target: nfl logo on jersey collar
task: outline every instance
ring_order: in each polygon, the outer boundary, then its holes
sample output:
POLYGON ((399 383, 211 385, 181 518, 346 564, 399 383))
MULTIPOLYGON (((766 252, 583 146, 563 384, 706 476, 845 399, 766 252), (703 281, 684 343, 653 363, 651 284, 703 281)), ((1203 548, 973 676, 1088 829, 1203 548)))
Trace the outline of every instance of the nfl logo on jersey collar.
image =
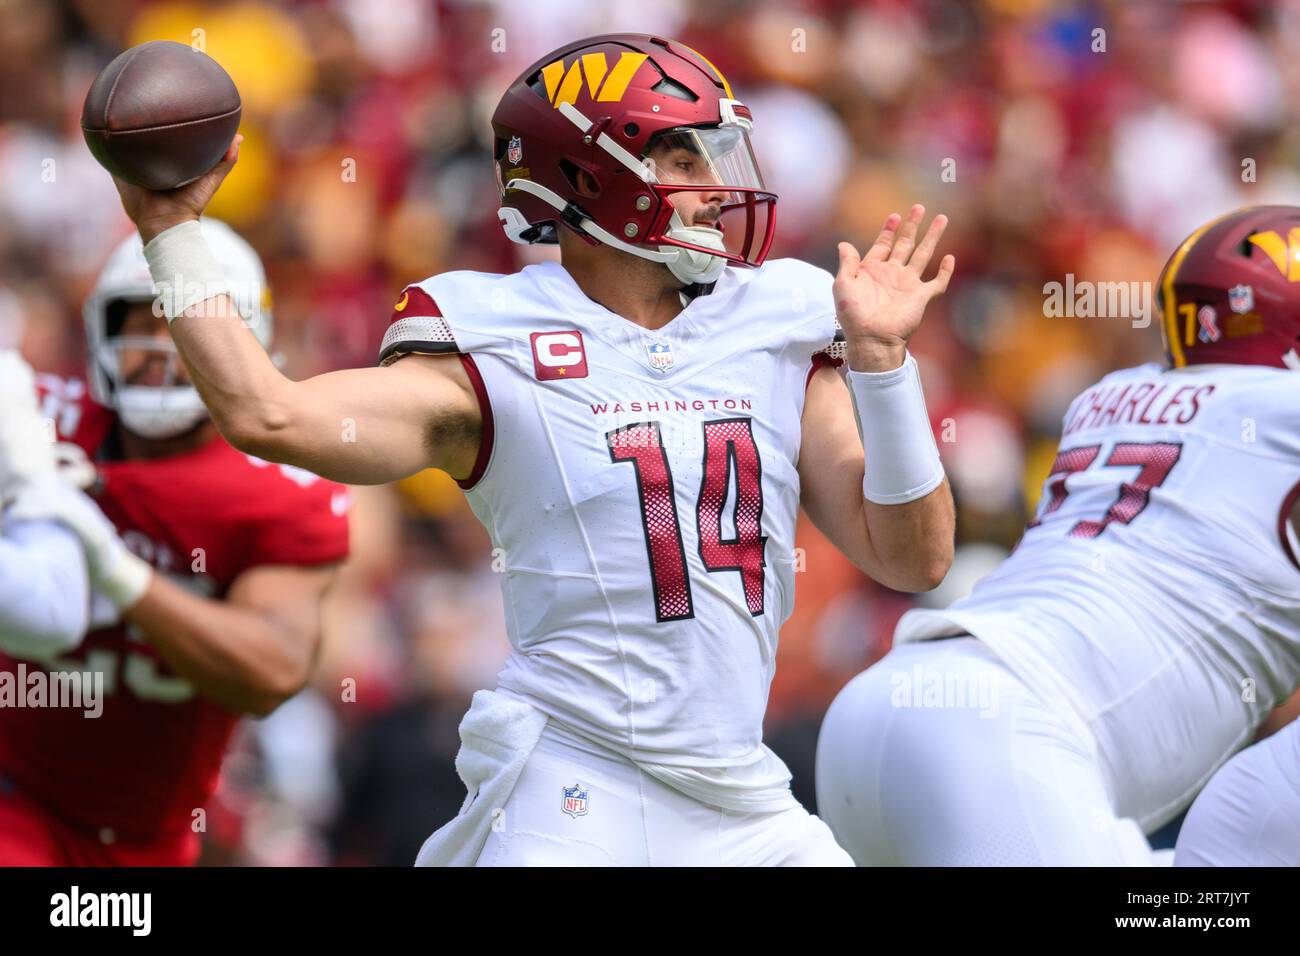
POLYGON ((665 372, 672 368, 674 360, 671 345, 663 341, 656 341, 647 344, 646 348, 651 368, 657 371, 665 372))
POLYGON ((562 787, 563 794, 562 805, 563 812, 574 818, 588 814, 589 792, 576 782, 574 788, 562 787))

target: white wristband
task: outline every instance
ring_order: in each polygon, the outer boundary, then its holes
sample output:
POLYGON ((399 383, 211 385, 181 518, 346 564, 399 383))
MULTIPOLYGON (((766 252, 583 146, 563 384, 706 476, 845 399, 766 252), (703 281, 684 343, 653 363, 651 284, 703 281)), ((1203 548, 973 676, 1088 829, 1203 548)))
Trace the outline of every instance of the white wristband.
POLYGON ((152 578, 153 570, 149 564, 123 547, 110 568, 105 571, 94 583, 97 590, 101 593, 120 611, 125 612, 135 605, 145 594, 152 578))
POLYGON ((853 397, 865 453, 864 498, 876 504, 901 504, 921 498, 933 491, 943 480, 944 472, 932 431, 915 360, 909 353, 901 367, 886 372, 868 373, 849 370, 846 377, 853 397))
POLYGON ((205 300, 230 291, 229 283, 204 239, 199 221, 191 220, 172 227, 159 234, 144 246, 144 254, 169 324, 191 307, 205 300))

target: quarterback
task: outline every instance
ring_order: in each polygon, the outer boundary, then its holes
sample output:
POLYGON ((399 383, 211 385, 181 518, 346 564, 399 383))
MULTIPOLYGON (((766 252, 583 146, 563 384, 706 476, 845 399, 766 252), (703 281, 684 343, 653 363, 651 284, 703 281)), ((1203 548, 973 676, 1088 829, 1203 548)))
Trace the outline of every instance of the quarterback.
MULTIPOLYGON (((116 248, 84 307, 89 358, 87 380, 36 376, 40 413, 83 466, 90 495, 54 479, 52 464, 31 474, 41 448, 13 456, 23 479, 4 520, 25 535, 18 542, 28 553, 58 545, 50 529, 71 531, 82 547, 63 568, 84 574, 39 593, 0 592, 3 601, 32 605, 48 599, 80 606, 64 618, 24 614, 23 640, 12 639, 13 612, 0 607, 0 627, 10 627, 10 640, 0 634, 0 674, 86 674, 102 692, 102 710, 93 716, 75 707, 19 707, 0 717, 0 865, 183 865, 195 862, 226 744, 241 715, 266 715, 305 684, 320 641, 320 601, 347 549, 346 490, 311 474, 257 460, 232 448, 220 437, 179 361, 156 302, 140 239, 134 235, 116 248)), ((270 340, 270 317, 261 262, 248 244, 222 223, 205 219, 201 228, 235 295, 230 306, 256 329, 256 348, 270 340)))
MULTIPOLYGON (((899 622, 895 650, 844 688, 827 714, 817 750, 819 808, 843 845, 861 865, 1117 865, 1150 863, 1147 834, 1183 811, 1219 766, 1251 739, 1266 716, 1300 686, 1300 427, 1300 207, 1274 206, 1240 210, 1202 226, 1177 248, 1160 276, 1157 292, 1168 361, 1114 372, 1076 398, 1066 412, 1059 449, 1037 511, 1013 554, 966 597, 945 610, 912 610, 899 622), (917 681, 935 691, 917 700, 917 681)), ((1225 787, 1231 797, 1261 768, 1294 807, 1298 768, 1294 728, 1254 748, 1225 787)))
POLYGON ((401 293, 375 369, 339 371, 296 383, 282 376, 233 315, 194 221, 238 156, 238 137, 213 173, 176 193, 156 194, 117 184, 166 299, 172 335, 220 429, 242 450, 349 483, 385 483, 433 465, 456 477, 503 557, 502 586, 513 650, 494 691, 480 691, 461 726, 460 772, 469 790, 461 814, 429 838, 417 862, 432 864, 849 864, 824 824, 794 801, 785 765, 762 743, 761 728, 780 629, 794 602, 795 521, 800 505, 855 565, 888 587, 923 591, 939 583, 952 560, 953 507, 907 342, 955 269, 948 255, 930 280, 922 279, 947 221, 940 216, 921 234, 922 206, 889 218, 865 255, 842 243, 838 277, 795 260, 765 261, 775 226, 776 196, 766 189, 750 146, 751 113, 708 59, 677 42, 621 33, 574 42, 540 59, 509 87, 492 117, 503 229, 514 242, 559 244, 560 260, 506 275, 454 272, 419 281, 401 293))

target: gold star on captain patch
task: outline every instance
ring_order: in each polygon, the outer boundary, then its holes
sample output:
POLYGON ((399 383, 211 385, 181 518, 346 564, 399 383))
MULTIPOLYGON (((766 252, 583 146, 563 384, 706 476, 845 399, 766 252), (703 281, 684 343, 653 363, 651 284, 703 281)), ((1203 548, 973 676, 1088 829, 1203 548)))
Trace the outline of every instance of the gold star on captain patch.
POLYGON ((563 367, 562 367, 558 369, 558 374, 563 375, 567 374, 567 369, 563 367))

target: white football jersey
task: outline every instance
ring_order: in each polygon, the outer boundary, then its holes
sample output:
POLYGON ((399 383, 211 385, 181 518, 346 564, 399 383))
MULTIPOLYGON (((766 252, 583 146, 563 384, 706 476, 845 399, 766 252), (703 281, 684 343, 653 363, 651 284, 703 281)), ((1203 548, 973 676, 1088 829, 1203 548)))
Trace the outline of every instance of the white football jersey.
POLYGON ((1300 552, 1289 516, 1300 495, 1300 376, 1290 370, 1220 365, 1171 370, 1148 365, 1112 373, 1076 398, 1066 414, 1059 449, 1034 518, 1013 554, 966 598, 943 611, 911 611, 901 620, 895 639, 906 643, 966 630, 992 646, 1026 681, 1049 697, 1064 698, 1091 728, 1118 784, 1118 810, 1151 826, 1175 814, 1217 766, 1248 739, 1262 718, 1300 684, 1300 552))
POLYGON ((586 736, 638 760, 656 764, 721 768, 754 763, 761 751, 761 725, 774 668, 779 628, 792 612, 802 410, 814 355, 831 347, 836 333, 830 273, 795 260, 775 260, 755 270, 727 268, 711 293, 696 298, 664 328, 649 332, 587 298, 560 264, 531 265, 510 276, 455 271, 410 287, 384 343, 384 361, 404 351, 437 351, 449 337, 481 380, 480 402, 486 408, 482 465, 462 486, 497 550, 512 653, 498 683, 586 736))

